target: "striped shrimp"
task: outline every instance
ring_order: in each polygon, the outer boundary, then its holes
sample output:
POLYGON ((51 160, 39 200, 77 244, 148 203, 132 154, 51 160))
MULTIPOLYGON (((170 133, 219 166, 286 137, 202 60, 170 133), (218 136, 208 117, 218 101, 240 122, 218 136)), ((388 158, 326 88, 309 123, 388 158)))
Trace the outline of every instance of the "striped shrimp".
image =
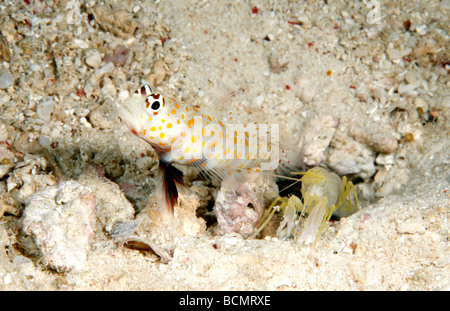
POLYGON ((269 171, 276 172, 279 165, 284 166, 293 165, 289 152, 279 149, 278 124, 261 123, 250 119, 244 119, 235 111, 224 111, 220 109, 210 114, 204 112, 195 107, 164 96, 160 94, 154 94, 148 85, 144 85, 134 92, 130 98, 119 106, 119 116, 131 132, 151 145, 159 159, 160 176, 156 190, 157 204, 170 215, 173 215, 174 208, 178 203, 178 190, 185 187, 182 172, 172 164, 195 166, 212 177, 221 180, 228 176, 235 178, 254 172, 269 171))

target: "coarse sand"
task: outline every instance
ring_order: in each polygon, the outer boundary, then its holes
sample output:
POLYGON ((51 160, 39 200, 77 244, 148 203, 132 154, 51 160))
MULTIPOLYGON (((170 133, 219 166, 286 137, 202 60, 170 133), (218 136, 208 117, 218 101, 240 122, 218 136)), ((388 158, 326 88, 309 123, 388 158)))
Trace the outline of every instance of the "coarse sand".
POLYGON ((450 1, 332 1, 224 1, 148 1, 84 1, 72 0, 24 1, 4 0, 0 5, 0 290, 450 290, 450 158, 449 127, 450 95, 450 1), (270 235, 256 240, 233 232, 219 235, 212 207, 219 185, 210 183, 192 169, 182 168, 192 193, 184 193, 174 222, 161 222, 153 200, 158 165, 152 147, 137 138, 121 123, 115 106, 142 84, 150 84, 154 91, 183 100, 206 111, 223 104, 241 110, 252 117, 281 124, 280 145, 298 154, 307 167, 320 165, 353 181, 364 208, 350 216, 328 223, 316 246, 305 246, 293 240, 285 241, 270 235), (226 97, 238 89, 242 94, 237 102, 226 97), (206 213, 198 217, 200 208, 206 213))

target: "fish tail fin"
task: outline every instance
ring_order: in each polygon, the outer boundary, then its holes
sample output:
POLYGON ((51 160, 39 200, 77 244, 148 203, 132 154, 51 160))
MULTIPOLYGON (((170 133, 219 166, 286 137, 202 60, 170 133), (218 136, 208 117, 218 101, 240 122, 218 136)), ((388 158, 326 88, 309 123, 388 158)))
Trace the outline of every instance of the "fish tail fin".
POLYGON ((173 218, 174 212, 174 207, 178 204, 178 200, 179 196, 178 187, 182 187, 185 188, 186 186, 183 179, 183 174, 180 170, 175 167, 170 163, 165 163, 164 161, 160 161, 159 168, 160 172, 160 176, 159 181, 157 187, 155 191, 156 195, 157 203, 160 209, 160 211, 164 216, 167 215, 171 218, 173 218))

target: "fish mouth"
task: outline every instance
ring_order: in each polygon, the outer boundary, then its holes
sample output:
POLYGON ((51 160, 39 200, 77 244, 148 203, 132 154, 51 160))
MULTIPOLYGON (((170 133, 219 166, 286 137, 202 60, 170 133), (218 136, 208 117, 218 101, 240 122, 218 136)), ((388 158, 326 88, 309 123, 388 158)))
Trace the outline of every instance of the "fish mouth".
POLYGON ((137 130, 142 127, 141 120, 141 116, 144 116, 146 114, 145 107, 145 101, 141 98, 136 98, 133 96, 127 100, 121 103, 116 102, 116 106, 118 111, 118 115, 122 121, 126 124, 128 128, 137 130))

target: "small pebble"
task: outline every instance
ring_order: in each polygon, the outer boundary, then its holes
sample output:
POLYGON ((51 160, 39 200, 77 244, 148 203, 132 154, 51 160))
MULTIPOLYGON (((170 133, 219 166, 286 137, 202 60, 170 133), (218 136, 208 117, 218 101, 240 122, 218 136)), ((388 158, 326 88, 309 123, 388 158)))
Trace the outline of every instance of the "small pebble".
POLYGON ((110 235, 111 236, 115 238, 122 237, 127 237, 133 235, 139 225, 141 221, 140 219, 136 219, 138 220, 126 221, 118 221, 113 225, 111 230, 110 235))
POLYGON ((104 97, 108 96, 112 96, 114 99, 117 94, 117 90, 113 83, 111 79, 107 78, 105 78, 102 82, 102 86, 101 91, 104 97))
POLYGON ((129 49, 123 46, 118 46, 114 51, 112 56, 110 55, 105 56, 104 61, 107 62, 111 62, 117 67, 121 66, 125 63, 128 58, 130 51, 129 49))
POLYGON ((370 137, 370 139, 369 144, 372 149, 378 152, 387 153, 391 153, 398 149, 399 146, 396 138, 392 136, 388 136, 388 134, 377 134, 379 135, 374 135, 370 137))
POLYGON ((148 76, 148 80, 150 81, 152 85, 157 86, 162 82, 163 82, 166 76, 166 72, 165 65, 164 61, 160 59, 161 60, 156 61, 153 66, 153 73, 148 76))
POLYGON ((34 72, 37 72, 42 70, 42 67, 40 65, 36 64, 31 64, 30 66, 30 70, 34 72))
POLYGON ((394 163, 394 156, 391 152, 391 154, 380 153, 377 157, 375 161, 376 164, 381 165, 393 165, 394 163))
POLYGON ((53 100, 49 99, 41 102, 37 105, 36 111, 39 119, 45 122, 49 122, 51 118, 51 115, 54 109, 54 104, 53 100))
POLYGON ((102 59, 101 55, 99 51, 94 49, 90 49, 85 51, 85 61, 87 65, 93 68, 97 68, 101 65, 102 61, 102 59))
POLYGON ((5 68, 0 71, 0 89, 6 89, 14 84, 14 79, 9 70, 5 68))
POLYGON ((401 50, 399 49, 392 48, 388 48, 386 52, 390 60, 396 60, 408 55, 412 52, 412 49, 410 48, 406 48, 401 50))
POLYGON ((427 32, 427 25, 425 24, 419 26, 417 26, 416 29, 415 29, 418 34, 422 36, 426 34, 427 32))
POLYGON ((105 75, 111 73, 115 68, 113 63, 108 63, 106 64, 97 70, 95 72, 92 77, 92 79, 97 80, 98 80, 105 75))

